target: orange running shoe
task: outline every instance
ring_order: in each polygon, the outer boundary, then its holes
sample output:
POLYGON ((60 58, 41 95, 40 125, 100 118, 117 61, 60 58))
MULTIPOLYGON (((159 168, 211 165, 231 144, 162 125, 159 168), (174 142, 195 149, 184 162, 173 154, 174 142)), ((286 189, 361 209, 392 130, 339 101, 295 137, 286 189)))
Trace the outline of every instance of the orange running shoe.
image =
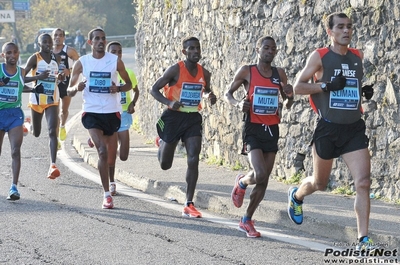
POLYGON ((250 220, 247 220, 247 221, 243 223, 241 218, 239 225, 239 230, 246 232, 247 236, 248 237, 252 238, 261 237, 261 236, 260 232, 256 231, 256 230, 254 227, 254 221, 250 220))
POLYGON ((60 172, 58 168, 57 169, 56 164, 55 166, 54 164, 50 166, 47 178, 52 179, 54 179, 60 176, 60 172))
POLYGON ((195 208, 193 203, 188 204, 190 205, 185 206, 182 212, 182 216, 196 218, 201 218, 202 216, 202 214, 195 208))
POLYGON ((113 198, 110 196, 106 196, 108 197, 104 198, 102 208, 105 209, 112 209, 114 206, 113 202, 113 198))
POLYGON ((239 208, 242 206, 246 189, 241 188, 239 184, 240 179, 241 179, 246 175, 242 174, 238 174, 236 177, 235 182, 235 184, 231 194, 231 198, 233 203, 235 207, 239 208))

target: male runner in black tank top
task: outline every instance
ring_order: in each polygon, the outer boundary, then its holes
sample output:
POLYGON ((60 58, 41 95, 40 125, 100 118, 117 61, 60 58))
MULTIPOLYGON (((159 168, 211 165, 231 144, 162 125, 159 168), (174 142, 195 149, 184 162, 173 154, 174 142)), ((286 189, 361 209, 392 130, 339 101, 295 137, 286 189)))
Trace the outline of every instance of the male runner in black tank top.
POLYGON ((329 47, 315 50, 309 57, 305 67, 301 72, 294 86, 295 94, 310 95, 310 104, 319 117, 313 138, 313 175, 303 180, 300 186, 290 188, 288 196, 288 213, 291 220, 297 224, 301 224, 303 220, 302 204, 304 198, 318 190, 322 191, 326 189, 329 180, 334 158, 341 156, 347 165, 353 177, 356 191, 355 206, 354 206, 357 218, 358 240, 357 250, 370 249, 374 246, 368 236, 368 231, 370 211, 370 157, 368 149, 369 140, 365 134, 365 123, 361 118, 362 110, 361 106, 362 94, 369 100, 373 94, 372 86, 361 87, 361 82, 363 75, 362 63, 363 53, 356 49, 349 48, 353 30, 352 21, 343 13, 333 13, 326 18, 326 29, 332 43, 329 47), (314 78, 315 83, 309 83, 310 78, 314 78))
POLYGON ((61 57, 60 68, 60 72, 63 71, 65 78, 65 80, 59 83, 58 86, 61 100, 60 121, 59 136, 59 140, 63 141, 66 139, 66 135, 65 124, 68 117, 69 111, 68 111, 71 99, 67 94, 67 90, 69 82, 69 78, 72 67, 74 62, 79 59, 79 55, 76 50, 72 47, 68 46, 64 44, 65 38, 65 30, 58 28, 52 32, 53 44, 53 53, 57 54, 61 57))

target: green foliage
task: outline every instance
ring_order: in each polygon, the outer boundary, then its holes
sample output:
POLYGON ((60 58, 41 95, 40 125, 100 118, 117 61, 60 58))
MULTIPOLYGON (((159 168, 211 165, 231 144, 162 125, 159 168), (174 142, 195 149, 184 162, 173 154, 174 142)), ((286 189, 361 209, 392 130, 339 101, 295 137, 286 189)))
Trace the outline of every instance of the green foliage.
POLYGON ((299 184, 304 177, 305 177, 304 174, 304 170, 301 170, 297 172, 289 178, 287 179, 282 179, 280 180, 284 182, 282 183, 289 184, 299 184))
POLYGON ((375 195, 374 199, 383 201, 387 203, 394 203, 396 205, 400 205, 400 198, 398 199, 392 199, 392 200, 386 197, 383 197, 379 195, 375 195))
POLYGON ((147 139, 145 142, 145 144, 151 145, 149 144, 154 145, 154 139, 147 139))
MULTIPOLYGON (((26 18, 21 18, 17 17, 15 25, 16 34, 20 41, 20 51, 25 51, 27 45, 33 43, 37 32, 41 28, 62 28, 68 31, 73 38, 79 28, 85 37, 91 29, 100 26, 105 30, 108 36, 117 35, 130 35, 135 33, 134 20, 132 15, 135 13, 135 7, 131 1, 97 0, 85 0, 87 1, 75 0, 66 1, 60 0, 30 0, 30 12, 26 18)), ((13 33, 11 23, 3 23, 2 27, 0 27, 1 35, 9 38, 13 33)), ((0 4, 0 7, 10 9, 0 4)))
POLYGON ((333 190, 332 193, 337 194, 350 195, 348 196, 355 195, 355 191, 354 193, 349 186, 345 186, 341 187, 338 187, 333 190))
POLYGON ((172 7, 172 3, 171 0, 165 0, 165 6, 168 10, 169 9, 172 7))
POLYGON ((244 169, 244 168, 240 163, 239 161, 235 161, 235 163, 231 168, 232 170, 237 171, 244 169))
POLYGON ((348 7, 348 9, 347 7, 345 11, 344 9, 344 13, 350 18, 351 18, 353 12, 353 8, 352 7, 348 7))
POLYGON ((223 166, 224 164, 224 160, 221 158, 219 158, 215 156, 210 156, 206 159, 206 163, 210 165, 212 165, 223 166))
POLYGON ((134 116, 133 121, 131 127, 134 131, 138 132, 139 134, 143 132, 142 131, 140 127, 139 120, 137 116, 134 116))
POLYGON ((177 0, 177 10, 180 12, 182 12, 183 8, 183 0, 177 0))
POLYGON ((382 104, 381 102, 382 107, 388 107, 388 100, 386 96, 385 95, 382 99, 382 104))

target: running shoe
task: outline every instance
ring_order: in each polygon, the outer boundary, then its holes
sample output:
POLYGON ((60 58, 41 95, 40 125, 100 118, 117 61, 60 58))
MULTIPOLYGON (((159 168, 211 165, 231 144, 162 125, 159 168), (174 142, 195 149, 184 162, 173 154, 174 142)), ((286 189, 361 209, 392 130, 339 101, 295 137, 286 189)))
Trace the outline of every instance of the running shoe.
POLYGON ((261 237, 261 233, 257 231, 256 230, 254 226, 254 221, 252 220, 248 220, 245 222, 242 221, 242 217, 239 224, 239 230, 246 232, 247 237, 253 238, 260 237, 261 237))
POLYGON ((65 141, 66 137, 67 137, 67 133, 65 127, 60 127, 59 130, 59 138, 61 141, 65 141))
POLYGON ((28 117, 27 117, 24 122, 23 125, 23 135, 26 136, 32 131, 31 119, 28 117))
POLYGON ((11 200, 13 201, 18 200, 20 199, 20 195, 16 187, 12 186, 9 191, 9 197, 8 195, 7 200, 11 200))
POLYGON ((242 206, 246 189, 241 188, 239 184, 240 179, 241 179, 246 175, 242 174, 238 174, 236 177, 235 182, 235 184, 231 194, 231 198, 233 203, 235 207, 239 208, 242 206))
POLYGON ((47 178, 52 179, 54 179, 60 176, 60 172, 56 165, 51 165, 49 169, 48 175, 47 178))
POLYGON ((29 133, 29 131, 25 122, 23 125, 23 136, 27 136, 29 133))
POLYGON ((288 191, 288 215, 291 220, 295 223, 299 225, 302 224, 303 220, 303 214, 302 207, 302 203, 295 202, 294 195, 298 188, 296 187, 290 187, 288 191))
POLYGON ((110 187, 109 187, 111 195, 113 196, 117 195, 116 186, 116 184, 110 184, 110 187))
MULTIPOLYGON (((362 241, 357 244, 356 249, 356 250, 361 251, 370 251, 370 253, 376 249, 376 247, 371 239, 367 236, 363 238, 362 241)), ((364 255, 367 253, 360 253, 360 255, 364 255)))
POLYGON ((57 140, 57 150, 61 150, 62 148, 62 146, 60 140, 57 140))
POLYGON ((93 148, 94 147, 94 143, 92 142, 91 137, 90 139, 89 137, 87 142, 90 148, 93 148))
POLYGON ((114 206, 113 202, 113 198, 110 196, 106 196, 108 197, 104 198, 102 208, 105 209, 112 209, 114 206))
POLYGON ((160 147, 162 141, 163 141, 158 135, 155 140, 155 145, 158 147, 160 147))
POLYGON ((190 205, 185 206, 182 212, 182 216, 186 217, 197 218, 201 218, 202 216, 202 214, 195 208, 193 203, 188 204, 190 205))

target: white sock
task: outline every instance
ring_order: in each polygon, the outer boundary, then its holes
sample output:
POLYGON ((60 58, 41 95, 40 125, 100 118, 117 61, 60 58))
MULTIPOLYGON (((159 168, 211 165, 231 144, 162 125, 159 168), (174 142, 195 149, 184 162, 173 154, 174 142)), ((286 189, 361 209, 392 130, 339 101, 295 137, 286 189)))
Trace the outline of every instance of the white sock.
POLYGON ((112 195, 111 194, 108 190, 107 192, 104 192, 104 198, 106 198, 112 195))

